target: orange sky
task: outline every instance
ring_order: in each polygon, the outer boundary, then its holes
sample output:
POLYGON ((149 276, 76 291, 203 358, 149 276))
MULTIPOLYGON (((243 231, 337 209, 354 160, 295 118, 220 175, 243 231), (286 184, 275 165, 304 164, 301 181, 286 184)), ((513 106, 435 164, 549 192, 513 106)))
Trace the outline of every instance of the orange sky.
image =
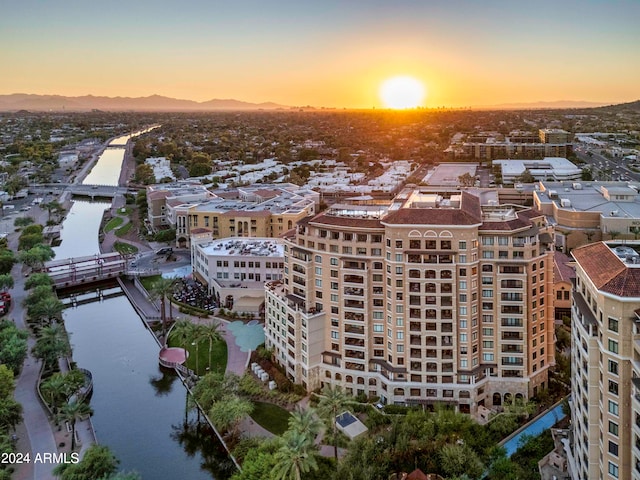
POLYGON ((226 3, 202 1, 172 2, 165 1, 111 2, 102 12, 89 2, 73 0, 55 4, 30 0, 4 8, 0 23, 0 62, 5 67, 0 78, 0 94, 25 93, 73 95, 144 96, 155 94, 202 101, 214 98, 232 98, 253 102, 272 101, 287 105, 370 108, 381 106, 377 88, 386 77, 408 74, 425 82, 429 94, 425 102, 428 107, 449 106, 492 105, 503 103, 566 100, 620 102, 638 99, 640 29, 636 24, 640 14, 640 2, 626 1, 599 2, 590 0, 558 2, 463 1, 433 2, 360 0, 346 3, 330 0, 312 5, 286 0, 266 3, 253 0, 226 3))

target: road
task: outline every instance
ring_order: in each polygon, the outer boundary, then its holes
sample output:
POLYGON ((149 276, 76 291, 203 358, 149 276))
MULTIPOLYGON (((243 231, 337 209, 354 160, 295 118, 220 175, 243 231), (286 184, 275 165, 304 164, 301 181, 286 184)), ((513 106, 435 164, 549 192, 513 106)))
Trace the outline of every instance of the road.
POLYGON ((619 180, 620 178, 629 179, 635 181, 640 181, 640 174, 629 170, 621 159, 616 159, 612 160, 607 158, 593 150, 588 149, 584 147, 577 147, 575 152, 579 159, 590 165, 595 179, 600 180, 619 180))

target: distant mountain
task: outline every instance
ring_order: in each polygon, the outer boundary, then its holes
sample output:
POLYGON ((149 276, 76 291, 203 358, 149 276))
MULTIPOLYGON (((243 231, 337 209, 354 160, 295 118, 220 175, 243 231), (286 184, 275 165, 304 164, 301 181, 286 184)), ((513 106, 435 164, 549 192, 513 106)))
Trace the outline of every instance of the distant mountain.
POLYGON ((517 110, 536 109, 555 109, 578 108, 590 108, 601 107, 608 104, 605 102, 598 102, 561 100, 559 101, 544 101, 532 102, 510 103, 506 103, 494 105, 483 105, 472 107, 478 109, 493 109, 500 110, 513 109, 517 110))
POLYGON ((258 110, 289 109, 289 106, 281 105, 271 102, 253 103, 230 99, 215 99, 204 102, 178 99, 156 95, 145 97, 108 97, 91 95, 75 97, 70 97, 55 95, 10 94, 12 95, 0 95, 0 111, 15 111, 19 110, 42 111, 89 111, 95 109, 106 111, 204 111, 227 110, 258 110))
POLYGON ((640 112, 640 100, 635 101, 626 103, 609 105, 605 106, 599 108, 599 110, 607 110, 615 112, 627 112, 629 111, 640 112))

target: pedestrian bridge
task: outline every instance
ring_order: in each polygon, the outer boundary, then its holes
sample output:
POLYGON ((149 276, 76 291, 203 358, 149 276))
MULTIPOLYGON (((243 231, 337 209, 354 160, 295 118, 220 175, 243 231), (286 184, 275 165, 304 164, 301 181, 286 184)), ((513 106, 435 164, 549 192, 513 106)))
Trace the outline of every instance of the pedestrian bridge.
POLYGON ((29 187, 30 193, 37 194, 59 194, 65 192, 69 192, 73 195, 91 197, 92 199, 96 198, 112 198, 127 193, 137 194, 137 190, 124 187, 120 187, 113 185, 76 184, 58 183, 52 184, 36 184, 29 187))
POLYGON ((45 270, 53 280, 56 289, 61 289, 68 288, 100 282, 110 279, 114 279, 123 274, 127 273, 128 261, 127 257, 116 252, 105 254, 56 260, 45 263, 45 270))

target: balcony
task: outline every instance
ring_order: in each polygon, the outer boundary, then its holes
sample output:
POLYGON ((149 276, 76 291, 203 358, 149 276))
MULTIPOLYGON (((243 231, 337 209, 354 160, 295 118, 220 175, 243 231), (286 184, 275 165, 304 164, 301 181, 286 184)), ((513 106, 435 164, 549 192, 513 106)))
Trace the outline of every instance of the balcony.
MULTIPOLYGON (((364 280, 363 276, 357 275, 344 275, 343 280, 344 278, 344 282, 349 283, 363 284, 364 280)), ((378 292, 382 294, 382 291, 378 292)))
POLYGON ((345 337, 344 343, 348 346, 355 347, 365 347, 365 343, 364 339, 355 338, 351 337, 345 337))
POLYGON ((364 296, 364 289, 360 288, 346 287, 344 287, 344 294, 346 295, 357 296, 361 297, 364 296))
POLYGON ((366 263, 364 262, 348 261, 344 261, 343 264, 343 268, 345 269, 358 270, 365 270, 366 268, 366 263))
POLYGON ((364 307, 364 301, 360 301, 345 299, 344 304, 345 307, 348 308, 363 309, 364 307))

